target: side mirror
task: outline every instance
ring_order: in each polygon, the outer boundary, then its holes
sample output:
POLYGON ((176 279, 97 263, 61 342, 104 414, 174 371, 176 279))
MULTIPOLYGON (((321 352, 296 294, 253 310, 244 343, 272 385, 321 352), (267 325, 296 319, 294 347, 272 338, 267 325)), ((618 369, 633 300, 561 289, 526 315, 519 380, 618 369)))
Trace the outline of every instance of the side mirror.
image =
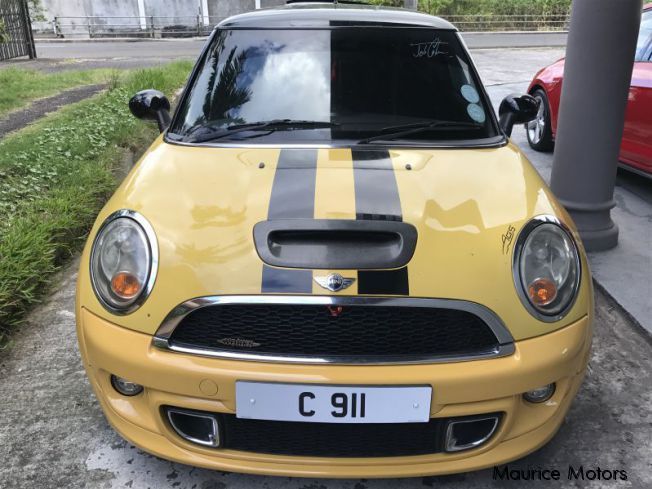
POLYGON ((499 107, 499 125, 508 137, 511 136, 512 130, 514 125, 530 122, 536 118, 539 106, 538 101, 533 97, 529 95, 520 95, 513 94, 505 97, 499 107))
POLYGON ((170 103, 166 96, 161 92, 153 89, 148 89, 137 93, 129 100, 129 108, 131 112, 136 118, 148 120, 153 120, 157 121, 160 132, 162 132, 169 126, 171 119, 169 114, 170 108, 170 103))

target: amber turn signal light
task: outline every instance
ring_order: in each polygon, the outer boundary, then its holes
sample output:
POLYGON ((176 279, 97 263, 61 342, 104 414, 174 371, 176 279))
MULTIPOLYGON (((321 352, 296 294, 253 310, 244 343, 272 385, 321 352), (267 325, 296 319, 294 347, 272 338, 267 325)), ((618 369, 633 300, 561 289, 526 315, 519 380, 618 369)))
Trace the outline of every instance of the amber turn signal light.
POLYGON ((141 285, 136 276, 128 272, 119 272, 114 275, 111 281, 111 290, 119 297, 126 300, 134 298, 141 290, 141 285))
POLYGON ((535 280, 529 285, 528 290, 529 296, 534 305, 545 306, 551 303, 557 297, 557 289, 553 281, 545 278, 540 278, 535 280))

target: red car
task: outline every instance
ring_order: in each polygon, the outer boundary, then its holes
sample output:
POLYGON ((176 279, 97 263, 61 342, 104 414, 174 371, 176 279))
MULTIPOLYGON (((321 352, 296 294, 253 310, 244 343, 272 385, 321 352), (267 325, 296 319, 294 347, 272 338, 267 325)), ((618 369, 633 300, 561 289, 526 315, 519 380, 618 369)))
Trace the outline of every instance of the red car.
MULTIPOLYGON (((621 164, 634 171, 648 176, 652 175, 652 3, 647 3, 644 8, 637 45, 635 61, 629 94, 623 137, 619 157, 621 164)), ((534 149, 540 151, 552 151, 556 133, 564 66, 564 58, 537 72, 529 87, 528 93, 540 101, 540 108, 536 119, 526 124, 526 131, 529 144, 534 149)))

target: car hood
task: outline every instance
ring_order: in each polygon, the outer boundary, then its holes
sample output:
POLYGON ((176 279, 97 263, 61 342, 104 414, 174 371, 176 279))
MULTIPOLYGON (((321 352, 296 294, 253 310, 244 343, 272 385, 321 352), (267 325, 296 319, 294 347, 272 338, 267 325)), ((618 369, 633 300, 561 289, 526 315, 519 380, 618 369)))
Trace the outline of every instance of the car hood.
MULTIPOLYGON (((515 290, 512 272, 512 250, 520 229, 533 216, 548 214, 557 216, 572 227, 571 221, 518 148, 512 145, 488 149, 391 149, 387 150, 242 148, 191 147, 168 144, 159 139, 137 164, 101 212, 90 237, 82 263, 88 263, 89 246, 102 220, 119 209, 131 209, 143 215, 156 231, 159 253, 159 269, 151 296, 135 313, 118 318, 105 311, 91 293, 82 303, 94 313, 131 328, 152 334, 175 305, 200 296, 273 293, 336 294, 321 287, 315 279, 335 272, 357 281, 338 295, 403 295, 466 300, 486 305, 502 318, 516 339, 531 336, 533 319, 523 308, 515 290), (413 224, 418 236, 415 251, 407 266, 385 272, 350 269, 289 270, 265 266, 254 244, 254 225, 271 219, 384 220, 413 224)), ((545 327, 549 331, 579 318, 585 304, 578 303, 562 322, 545 327)), ((80 282, 88 279, 86 268, 82 265, 80 282)))

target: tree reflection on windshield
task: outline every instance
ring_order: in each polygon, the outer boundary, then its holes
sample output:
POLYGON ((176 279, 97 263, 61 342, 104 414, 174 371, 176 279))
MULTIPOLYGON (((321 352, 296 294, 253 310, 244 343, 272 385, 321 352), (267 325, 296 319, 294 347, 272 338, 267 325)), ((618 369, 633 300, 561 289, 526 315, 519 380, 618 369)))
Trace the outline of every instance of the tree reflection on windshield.
MULTIPOLYGON (((238 118, 233 119, 228 116, 230 112, 238 108, 249 101, 251 96, 251 91, 248 87, 238 86, 238 78, 243 71, 244 64, 247 57, 247 52, 243 51, 236 56, 236 48, 233 48, 230 53, 221 72, 217 84, 212 80, 211 86, 215 88, 206 94, 204 105, 204 115, 209 121, 216 120, 229 120, 233 122, 240 123, 245 120, 238 118)), ((212 79, 217 76, 217 59, 215 59, 215 66, 213 69, 212 79)))
MULTIPOLYGON (((216 134, 230 126, 246 124, 256 125, 263 121, 306 121, 329 124, 293 130, 258 132, 256 141, 287 140, 302 141, 347 140, 358 141, 375 139, 388 126, 408 126, 426 121, 447 121, 418 131, 402 132, 393 140, 403 138, 414 140, 476 140, 499 136, 491 111, 469 59, 458 37, 453 32, 427 28, 357 28, 342 27, 335 29, 226 29, 216 32, 170 131, 176 136, 196 138, 192 142, 203 140, 206 132, 216 134)), ((220 139, 254 137, 235 130, 220 139)))

